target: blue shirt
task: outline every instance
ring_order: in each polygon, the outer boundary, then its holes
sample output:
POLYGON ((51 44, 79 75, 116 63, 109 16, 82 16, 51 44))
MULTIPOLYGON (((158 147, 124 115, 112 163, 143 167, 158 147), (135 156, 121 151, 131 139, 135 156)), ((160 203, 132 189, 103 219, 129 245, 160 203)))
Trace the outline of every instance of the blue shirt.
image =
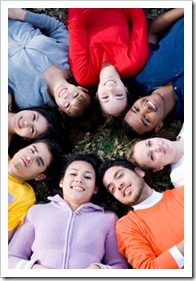
POLYGON ((173 118, 180 118, 184 116, 184 18, 182 18, 176 22, 160 40, 158 44, 149 44, 150 52, 149 57, 146 64, 140 73, 133 77, 133 83, 136 84, 141 95, 145 96, 151 94, 152 91, 159 87, 163 86, 168 83, 172 82, 175 100, 176 100, 176 105, 173 114, 173 118))
POLYGON ((12 88, 15 102, 19 109, 35 106, 41 106, 45 104, 51 106, 55 106, 53 99, 49 96, 46 83, 42 73, 53 64, 57 66, 60 69, 64 69, 69 70, 68 59, 68 32, 64 24, 52 17, 42 14, 36 14, 26 10, 26 15, 24 21, 8 19, 8 85, 12 88))

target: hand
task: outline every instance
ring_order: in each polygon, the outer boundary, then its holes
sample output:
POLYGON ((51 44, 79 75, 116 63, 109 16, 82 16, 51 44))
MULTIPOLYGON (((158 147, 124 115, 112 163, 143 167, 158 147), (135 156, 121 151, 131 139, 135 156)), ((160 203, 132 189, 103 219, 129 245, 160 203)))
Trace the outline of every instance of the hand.
POLYGON ((12 110, 12 95, 10 94, 8 94, 8 111, 11 112, 12 110))
POLYGON ((23 20, 24 20, 26 13, 26 11, 20 8, 9 8, 8 11, 8 18, 22 21, 23 20))
POLYGON ((34 264, 32 268, 30 269, 51 269, 51 268, 43 266, 43 265, 38 264, 34 264))
POLYGON ((94 264, 89 265, 91 266, 86 267, 86 269, 101 269, 98 265, 94 264))

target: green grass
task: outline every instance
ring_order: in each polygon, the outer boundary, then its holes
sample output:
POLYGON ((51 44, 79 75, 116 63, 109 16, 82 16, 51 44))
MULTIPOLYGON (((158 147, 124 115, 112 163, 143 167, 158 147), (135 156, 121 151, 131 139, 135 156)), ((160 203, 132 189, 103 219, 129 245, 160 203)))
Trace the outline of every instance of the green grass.
MULTIPOLYGON (((126 137, 121 130, 116 128, 110 129, 99 129, 95 132, 93 134, 88 131, 82 139, 83 140, 78 141, 70 153, 92 153, 102 160, 104 161, 106 159, 126 158, 126 148, 133 140, 126 137)), ((166 188, 171 187, 170 184, 169 174, 170 170, 168 167, 162 171, 158 173, 154 174, 148 178, 151 184, 153 184, 157 190, 163 190, 166 188)), ((49 186, 52 186, 52 182, 46 181, 45 182, 39 183, 34 184, 37 200, 38 201, 47 202, 47 196, 52 194, 51 193, 49 186)), ((67 9, 57 9, 54 8, 50 9, 28 9, 40 13, 44 12, 49 15, 53 16, 66 23, 67 9)), ((158 15, 168 10, 167 8, 148 8, 144 10, 146 14, 147 20, 149 22, 158 15)), ((181 121, 175 121, 166 126, 168 131, 175 132, 175 134, 180 130, 182 123, 181 121)))

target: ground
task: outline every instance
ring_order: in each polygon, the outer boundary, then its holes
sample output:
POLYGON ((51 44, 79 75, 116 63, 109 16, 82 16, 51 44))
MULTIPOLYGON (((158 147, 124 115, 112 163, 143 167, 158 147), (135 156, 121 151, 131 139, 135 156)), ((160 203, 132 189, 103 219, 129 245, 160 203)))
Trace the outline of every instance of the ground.
MULTIPOLYGON (((73 153, 82 152, 88 153, 92 153, 96 155, 102 160, 108 158, 112 159, 125 157, 126 149, 130 142, 134 141, 127 138, 120 130, 114 129, 105 129, 103 130, 97 130, 95 134, 88 133, 84 136, 82 140, 77 143, 72 151, 73 153)), ((170 169, 168 166, 166 169, 149 177, 150 183, 154 185, 156 190, 163 190, 169 187, 171 188, 169 175, 170 169)), ((45 13, 49 15, 57 18, 66 24, 67 9, 59 8, 40 8, 38 9, 28 9, 38 13, 45 13)), ((36 197, 37 195, 37 201, 47 202, 47 197, 50 193, 49 186, 48 182, 43 182, 35 185, 36 197)), ((160 14, 168 10, 167 8, 148 8, 144 9, 147 18, 147 22, 149 22, 160 14)), ((166 127, 168 131, 175 131, 175 135, 180 129, 182 123, 179 121, 175 121, 166 127)))

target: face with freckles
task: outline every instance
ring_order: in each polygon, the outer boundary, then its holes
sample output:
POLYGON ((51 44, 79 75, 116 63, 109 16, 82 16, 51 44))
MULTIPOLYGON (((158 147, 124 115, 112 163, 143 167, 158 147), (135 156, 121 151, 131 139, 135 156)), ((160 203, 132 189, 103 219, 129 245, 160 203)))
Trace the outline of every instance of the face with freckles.
POLYGON ((61 180, 59 185, 63 190, 63 196, 64 200, 68 202, 72 208, 74 210, 82 204, 90 201, 93 194, 97 193, 97 188, 95 184, 96 180, 96 174, 94 169, 91 164, 85 161, 76 160, 78 161, 73 161, 67 168, 65 172, 64 176, 61 180))
POLYGON ((50 153, 46 144, 41 142, 36 142, 38 143, 32 144, 18 151, 9 162, 8 169, 9 174, 16 178, 16 179, 23 180, 29 180, 34 179, 45 171, 51 162, 51 153, 50 153))
POLYGON ((106 170, 106 171, 103 177, 103 183, 105 187, 117 200, 126 205, 132 206, 139 203, 143 200, 143 196, 144 196, 143 192, 145 184, 143 177, 144 175, 141 170, 141 175, 140 175, 135 172, 130 170, 130 169, 120 166, 113 166, 106 170))
POLYGON ((49 125, 47 119, 42 115, 39 112, 31 110, 22 110, 12 116, 11 121, 12 127, 15 132, 15 133, 24 138, 31 139, 37 138, 38 137, 43 134, 47 131, 49 125))
POLYGON ((144 166, 157 170, 163 169, 164 166, 172 163, 173 154, 172 143, 171 141, 164 138, 152 138, 144 140, 137 142, 134 146, 134 151, 133 156, 132 156, 137 163, 141 166, 144 166))
POLYGON ((90 103, 90 97, 87 90, 79 86, 76 86, 72 84, 68 84, 67 82, 65 83, 61 83, 55 90, 55 100, 59 108, 59 110, 72 117, 74 117, 81 116, 84 110, 89 107, 90 103))

